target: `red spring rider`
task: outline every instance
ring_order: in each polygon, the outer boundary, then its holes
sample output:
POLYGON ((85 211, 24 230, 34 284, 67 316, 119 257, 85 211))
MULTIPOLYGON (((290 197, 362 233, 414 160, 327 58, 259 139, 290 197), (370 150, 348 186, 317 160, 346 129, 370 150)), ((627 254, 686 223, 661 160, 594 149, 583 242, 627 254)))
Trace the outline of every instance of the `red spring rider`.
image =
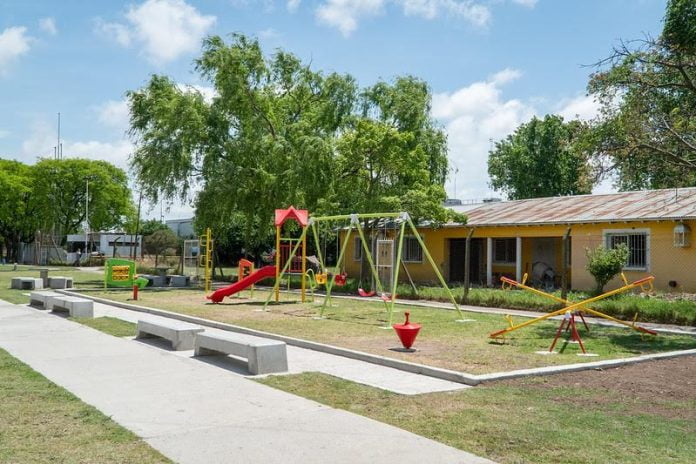
POLYGON ((402 343, 403 347, 410 350, 422 326, 421 324, 411 323, 409 320, 410 312, 405 312, 405 322, 402 324, 393 324, 392 328, 393 327, 402 343))

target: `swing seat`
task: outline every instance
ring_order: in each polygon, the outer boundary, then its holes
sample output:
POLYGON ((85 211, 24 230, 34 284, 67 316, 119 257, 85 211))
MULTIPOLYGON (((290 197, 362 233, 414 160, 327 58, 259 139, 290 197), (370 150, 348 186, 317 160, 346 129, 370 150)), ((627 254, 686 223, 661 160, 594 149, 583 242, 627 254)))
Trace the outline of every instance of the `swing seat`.
MULTIPOLYGON (((392 297, 391 295, 386 293, 382 293, 380 296, 380 297, 383 301, 387 302, 391 301, 392 297)), ((396 295, 394 295, 394 298, 396 298, 396 295)))
POLYGON ((325 273, 319 273, 315 275, 315 280, 318 285, 321 285, 326 284, 327 280, 327 274, 325 273))
POLYGON ((347 279, 347 275, 346 273, 342 273, 340 274, 336 274, 334 277, 334 281, 337 286, 344 286, 346 283, 347 279))
POLYGON ((359 296, 362 297, 371 297, 376 295, 376 293, 374 290, 368 292, 361 288, 359 288, 358 291, 359 296))

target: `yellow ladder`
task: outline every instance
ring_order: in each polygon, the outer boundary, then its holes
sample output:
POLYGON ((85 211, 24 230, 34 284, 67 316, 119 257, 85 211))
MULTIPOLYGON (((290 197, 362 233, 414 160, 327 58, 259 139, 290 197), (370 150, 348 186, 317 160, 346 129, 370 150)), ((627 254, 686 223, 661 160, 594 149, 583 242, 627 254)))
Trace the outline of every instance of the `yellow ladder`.
POLYGON ((205 234, 199 237, 200 250, 199 259, 199 266, 204 269, 204 288, 205 292, 210 292, 212 288, 212 273, 213 263, 212 259, 213 253, 213 243, 211 233, 211 229, 207 228, 205 234))

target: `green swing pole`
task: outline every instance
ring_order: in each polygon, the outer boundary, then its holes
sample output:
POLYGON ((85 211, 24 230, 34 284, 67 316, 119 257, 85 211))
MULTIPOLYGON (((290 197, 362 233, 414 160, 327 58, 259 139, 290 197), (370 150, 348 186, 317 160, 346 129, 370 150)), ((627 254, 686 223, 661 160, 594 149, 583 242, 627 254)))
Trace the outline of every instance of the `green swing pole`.
MULTIPOLYGON (((306 235, 308 227, 304 227, 301 235, 295 246, 292 250, 281 272, 278 276, 275 283, 272 291, 267 298, 264 304, 264 309, 269 305, 270 300, 275 293, 277 289, 280 285, 280 281, 291 265, 292 261, 295 256, 298 249, 302 243, 302 240, 306 235)), ((280 253, 280 250, 276 250, 276 253, 280 253)))
POLYGON ((318 233, 316 229, 315 220, 312 219, 314 218, 310 218, 310 225, 312 228, 313 235, 317 249, 317 252, 320 264, 322 268, 321 271, 324 271, 325 267, 322 253, 321 248, 320 239, 319 241, 318 233))
POLYGON ((423 252, 431 265, 444 289, 446 290, 452 302, 459 314, 462 319, 464 319, 464 316, 451 291, 447 285, 441 273, 420 236, 417 229, 413 223, 409 215, 406 212, 404 215, 408 222, 409 226, 422 249, 423 252))
MULTIPOLYGON (((335 275, 339 269, 343 261, 343 260, 352 231, 352 224, 347 233, 345 241, 341 248, 335 268, 334 273, 335 275)), ((331 296, 331 291, 333 286, 334 280, 333 275, 331 278, 327 278, 326 289, 326 293, 324 301, 320 310, 320 317, 323 317, 324 312, 327 305, 330 300, 331 296)))
MULTIPOLYGON (((384 290, 381 284, 377 270, 372 259, 371 252, 368 247, 361 225, 356 214, 355 219, 356 228, 359 234, 363 248, 363 252, 366 256, 368 261, 369 266, 379 292, 383 295, 384 290)), ((385 305, 385 308, 391 319, 390 308, 387 302, 383 300, 385 305)))
POLYGON ((393 277, 392 289, 390 305, 388 326, 392 326, 393 315, 395 303, 396 294, 398 283, 399 272, 403 246, 403 242, 405 229, 405 221, 402 221, 400 229, 400 234, 398 244, 396 261, 397 265, 393 277))

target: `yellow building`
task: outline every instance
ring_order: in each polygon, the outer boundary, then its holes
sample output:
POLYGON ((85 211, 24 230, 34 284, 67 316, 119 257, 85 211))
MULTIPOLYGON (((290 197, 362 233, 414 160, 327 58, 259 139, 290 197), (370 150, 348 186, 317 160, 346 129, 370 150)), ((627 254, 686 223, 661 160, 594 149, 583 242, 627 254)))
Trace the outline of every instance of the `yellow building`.
MULTIPOLYGON (((586 250, 601 245, 612 247, 625 242, 631 253, 623 273, 631 281, 647 275, 655 275, 655 288, 663 291, 696 292, 696 250, 691 245, 691 231, 696 225, 696 188, 686 188, 504 201, 451 207, 467 215, 467 225, 450 224, 437 228, 421 226, 417 229, 446 280, 456 283, 465 281, 466 241, 470 233, 469 279, 472 285, 498 286, 502 275, 520 280, 525 272, 534 285, 560 286, 563 272, 564 243, 568 244, 567 274, 571 289, 591 290, 595 281, 586 269, 586 250)), ((423 283, 435 282, 436 277, 413 236, 404 240, 401 278, 423 283)), ((382 271, 393 270, 394 248, 388 244, 396 229, 386 227, 379 231, 384 242, 375 243, 376 255, 381 254, 382 271)), ((345 266, 349 275, 359 275, 361 256, 358 240, 348 244, 345 266)), ((609 287, 619 286, 618 278, 609 287)))

